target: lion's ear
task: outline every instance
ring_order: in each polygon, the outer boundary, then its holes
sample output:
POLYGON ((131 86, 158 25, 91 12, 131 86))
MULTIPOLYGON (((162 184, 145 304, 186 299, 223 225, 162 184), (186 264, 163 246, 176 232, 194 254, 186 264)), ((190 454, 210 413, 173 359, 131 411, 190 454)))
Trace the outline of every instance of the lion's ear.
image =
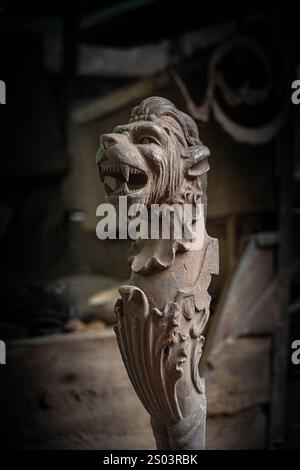
POLYGON ((192 177, 196 177, 200 176, 208 171, 209 169, 208 156, 209 158, 210 153, 209 149, 203 145, 198 146, 194 146, 189 148, 190 153, 188 173, 188 176, 192 177))

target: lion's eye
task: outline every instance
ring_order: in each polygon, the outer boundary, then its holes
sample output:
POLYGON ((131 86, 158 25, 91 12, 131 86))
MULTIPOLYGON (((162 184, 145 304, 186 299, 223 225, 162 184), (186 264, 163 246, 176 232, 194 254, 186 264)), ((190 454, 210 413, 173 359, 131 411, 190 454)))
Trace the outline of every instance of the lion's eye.
POLYGON ((143 138, 139 139, 139 144, 150 144, 154 141, 148 137, 141 137, 143 138))

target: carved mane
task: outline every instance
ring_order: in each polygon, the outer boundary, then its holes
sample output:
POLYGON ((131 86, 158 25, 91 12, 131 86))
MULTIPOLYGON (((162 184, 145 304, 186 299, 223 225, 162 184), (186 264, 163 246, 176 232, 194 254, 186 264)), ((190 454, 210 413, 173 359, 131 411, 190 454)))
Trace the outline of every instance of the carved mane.
POLYGON ((205 206, 205 214, 207 209, 206 204, 207 172, 209 168, 208 164, 203 165, 203 173, 194 177, 189 175, 188 183, 182 192, 185 175, 181 172, 180 159, 190 159, 190 167, 192 168, 207 160, 210 153, 208 148, 200 140, 197 126, 194 120, 189 116, 176 108, 172 102, 164 98, 153 96, 142 101, 140 105, 136 106, 132 111, 129 122, 140 121, 151 121, 156 123, 166 130, 169 136, 168 160, 161 161, 161 180, 157 186, 153 191, 156 195, 156 201, 160 202, 162 198, 169 203, 180 202, 193 202, 184 200, 191 192, 202 197, 202 201, 205 206), (162 190, 163 187, 168 187, 168 193, 164 194, 162 190))

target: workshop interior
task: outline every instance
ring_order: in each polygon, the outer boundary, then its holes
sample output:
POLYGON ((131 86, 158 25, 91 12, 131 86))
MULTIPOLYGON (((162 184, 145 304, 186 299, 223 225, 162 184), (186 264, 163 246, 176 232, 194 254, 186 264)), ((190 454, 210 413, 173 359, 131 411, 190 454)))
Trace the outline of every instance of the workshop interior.
MULTIPOLYGON (((98 206, 107 202, 107 194, 98 174, 96 160, 110 145, 107 138, 118 126, 142 121, 144 109, 168 109, 160 120, 169 123, 176 116, 189 116, 182 126, 190 149, 202 143, 209 166, 200 167, 207 175, 205 226, 211 240, 217 240, 209 267, 210 314, 202 332, 204 344, 192 366, 198 392, 206 395, 205 427, 201 432, 207 450, 300 449, 300 2, 225 2, 142 0, 97 0, 24 2, 0 1, 0 151, 1 155, 0 190, 0 450, 152 450, 159 446, 153 427, 153 406, 146 409, 135 376, 128 365, 128 352, 116 324, 131 313, 130 307, 121 314, 116 307, 120 294, 126 304, 129 293, 120 287, 132 284, 128 254, 132 241, 121 237, 98 239, 96 228, 99 221, 98 206)), ((134 362, 147 360, 143 347, 136 352, 133 337, 134 362)), ((198 265, 191 263, 185 278, 196 272, 198 265)), ((166 266, 161 262, 156 279, 160 279, 166 266)), ((170 382, 182 370, 170 371, 170 382)), ((169 440, 170 450, 182 445, 169 440)), ((189 366, 189 354, 180 360, 189 366)), ((143 263, 141 276, 149 273, 143 263)), ((161 282, 161 298, 167 295, 161 282)), ((160 319, 167 310, 155 312, 160 319)), ((165 416, 163 403, 158 415, 165 416)), ((147 372, 142 380, 149 386, 147 372)), ((186 322, 191 319, 185 306, 186 322)))

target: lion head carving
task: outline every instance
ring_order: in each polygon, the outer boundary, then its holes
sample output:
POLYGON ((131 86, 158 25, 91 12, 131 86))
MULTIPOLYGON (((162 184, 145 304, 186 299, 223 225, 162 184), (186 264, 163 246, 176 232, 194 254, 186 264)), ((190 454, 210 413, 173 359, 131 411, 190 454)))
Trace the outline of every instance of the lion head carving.
POLYGON ((120 196, 127 196, 129 203, 141 203, 147 205, 158 203, 192 202, 191 199, 201 197, 202 201, 206 206, 206 173, 209 168, 208 162, 209 150, 200 140, 197 127, 193 119, 177 109, 173 103, 166 99, 159 97, 149 97, 141 102, 141 104, 133 109, 129 122, 124 125, 119 125, 109 134, 103 134, 100 138, 100 146, 96 157, 100 177, 104 185, 107 198, 112 202, 120 196))

